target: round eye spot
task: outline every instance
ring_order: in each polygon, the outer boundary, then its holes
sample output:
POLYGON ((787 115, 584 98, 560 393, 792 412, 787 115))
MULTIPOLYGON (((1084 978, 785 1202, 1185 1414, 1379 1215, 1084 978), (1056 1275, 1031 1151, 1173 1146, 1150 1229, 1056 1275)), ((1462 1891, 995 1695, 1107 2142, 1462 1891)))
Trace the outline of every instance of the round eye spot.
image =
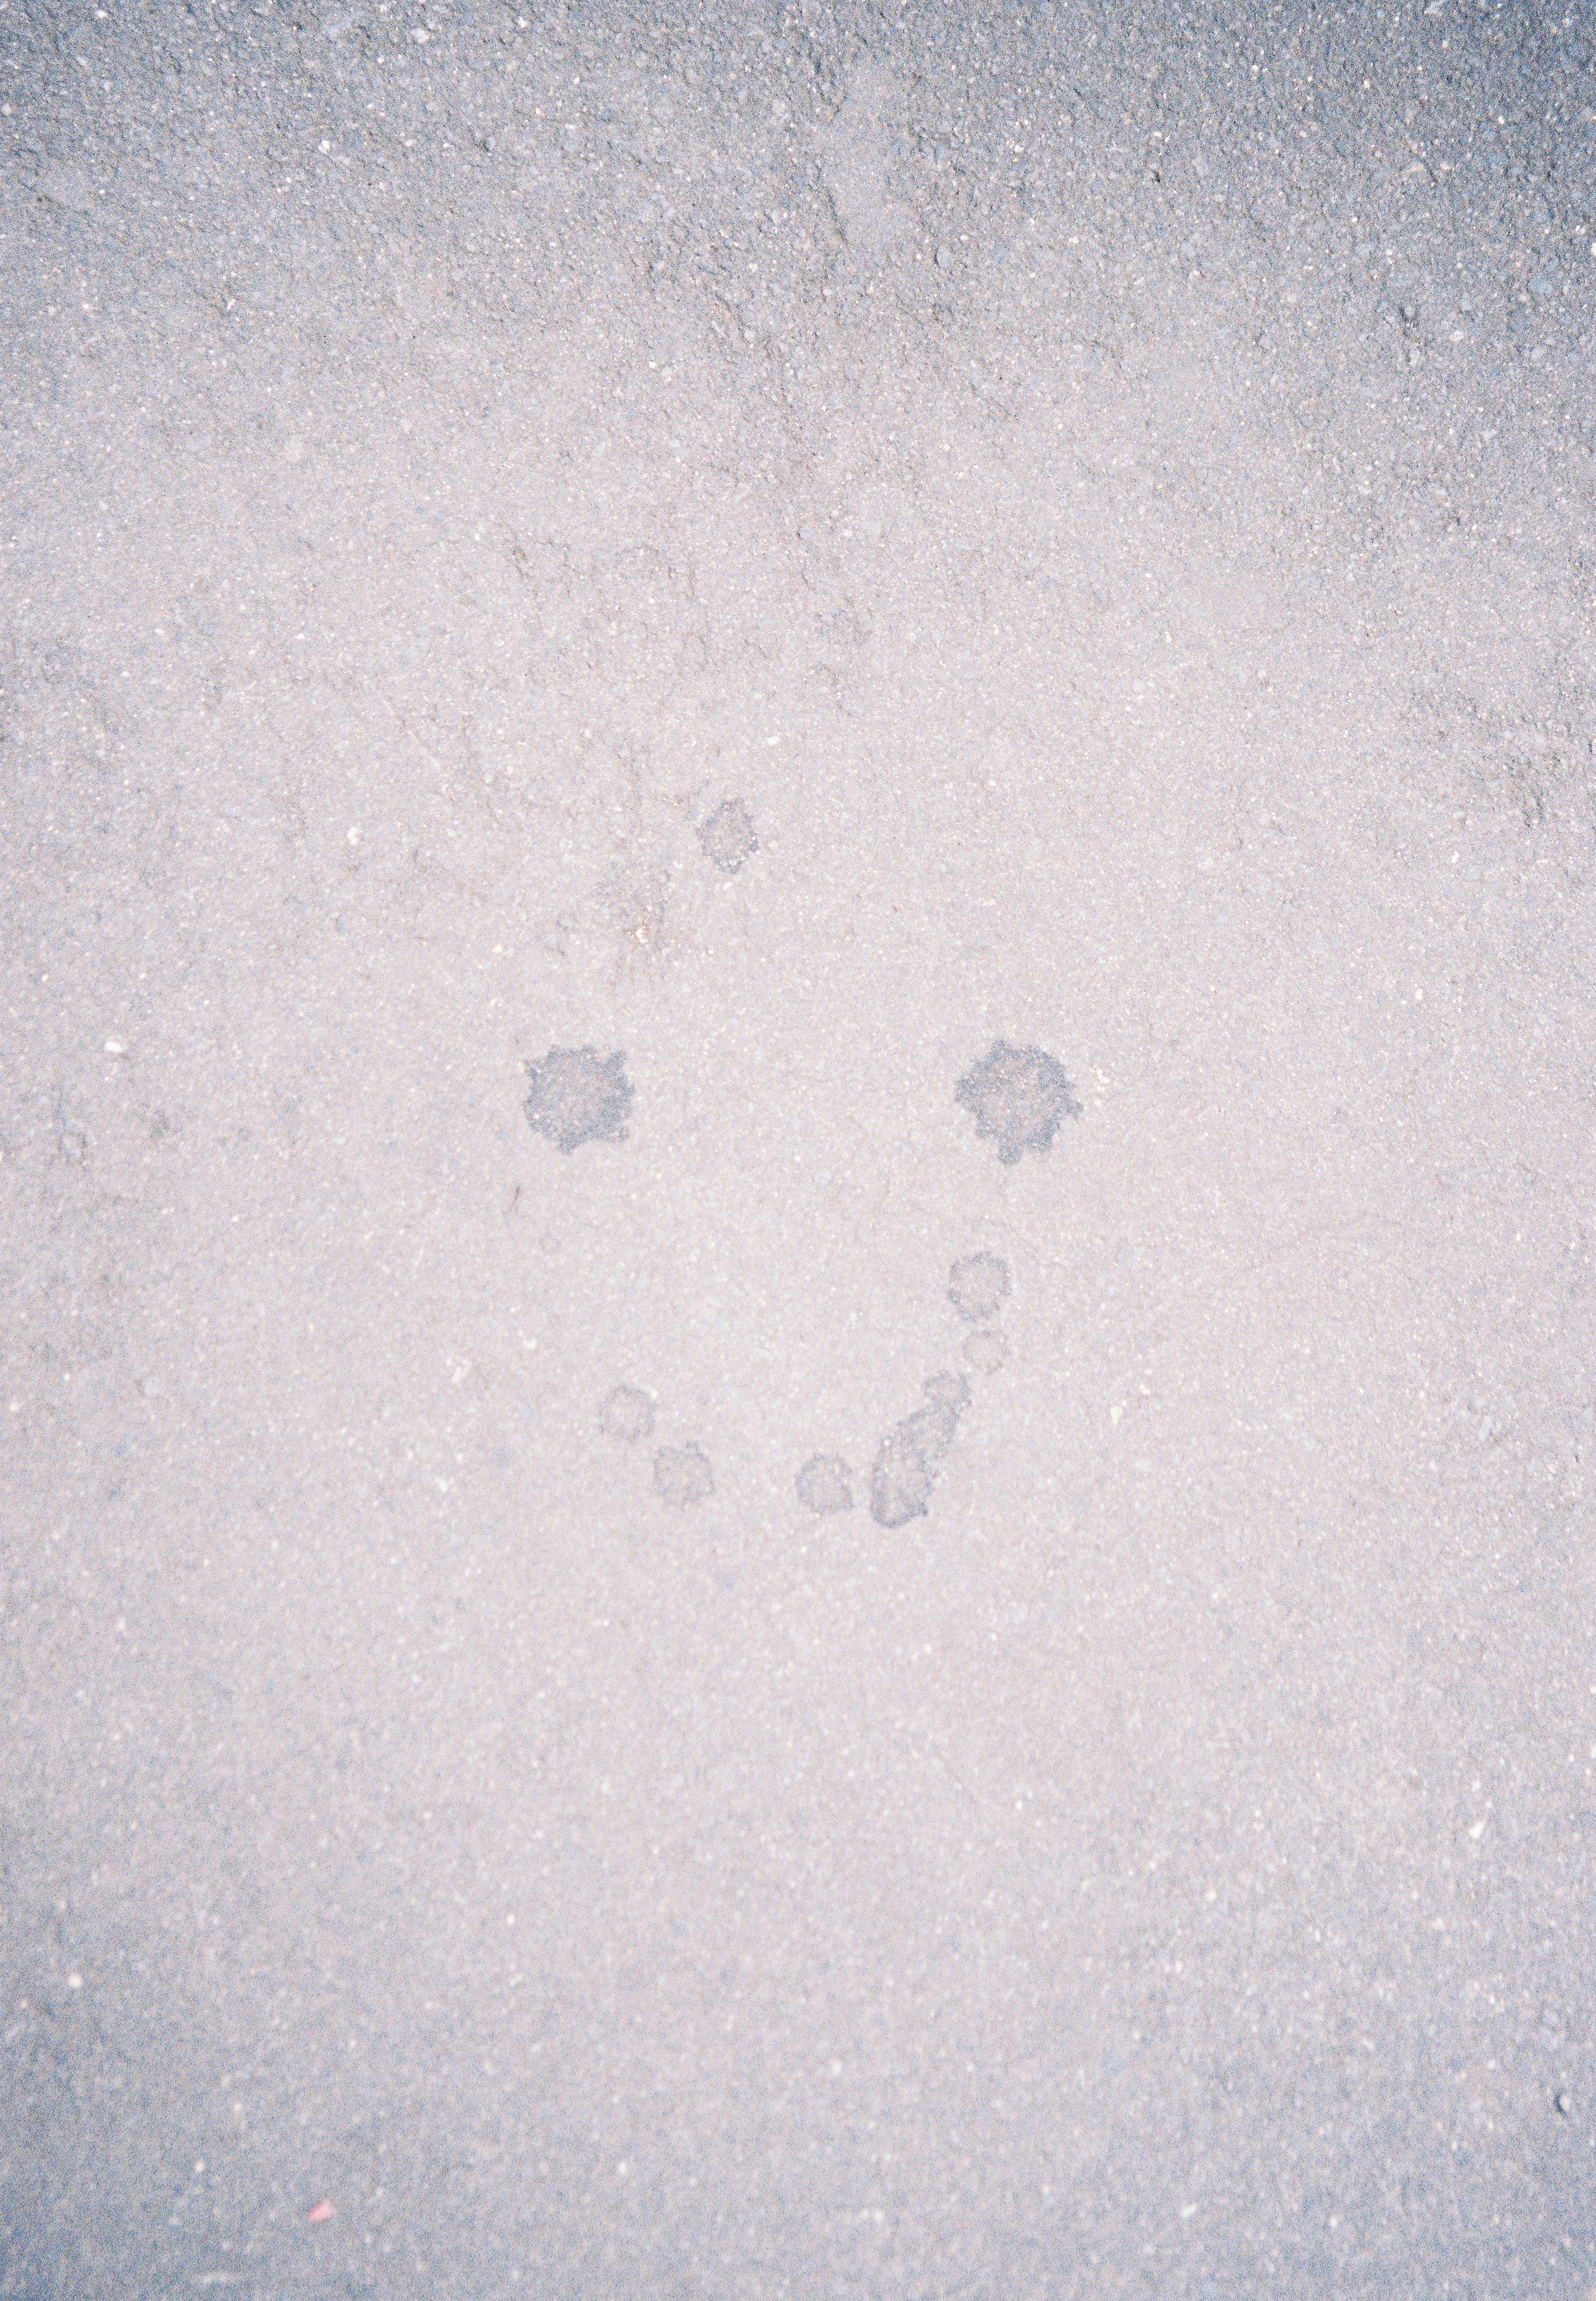
POLYGON ((1048 1150, 1063 1117, 1082 1116, 1081 1106, 1064 1071, 1055 1058, 1036 1047, 1018 1047, 999 1039, 959 1083, 957 1100, 974 1115, 978 1137, 995 1141, 1000 1163, 1016 1165, 1025 1150, 1048 1150))
POLYGON ((618 1051, 604 1058, 591 1046, 579 1049, 551 1048, 543 1062, 528 1066, 531 1089, 525 1107, 531 1126, 568 1154, 588 1142, 624 1142, 634 1092, 625 1075, 625 1054, 618 1051))

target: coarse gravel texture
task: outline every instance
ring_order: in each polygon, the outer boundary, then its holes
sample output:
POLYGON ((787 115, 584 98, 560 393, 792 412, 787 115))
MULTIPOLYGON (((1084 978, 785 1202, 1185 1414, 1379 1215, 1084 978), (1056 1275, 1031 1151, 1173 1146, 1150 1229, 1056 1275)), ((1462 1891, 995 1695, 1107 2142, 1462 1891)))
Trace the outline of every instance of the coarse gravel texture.
POLYGON ((1375 8, 9 0, 0 12, 0 2301, 1583 2301, 1596 2288, 1596 79, 1590 13, 1476 0, 1375 8), (804 1506, 798 1466, 866 1463, 928 1370, 969 1346, 948 1274, 986 1252, 1015 1274, 1001 1378, 985 1379, 907 1522, 804 1506), (1079 1115, 982 1135, 958 1095, 998 1047, 1032 1051, 1070 1082, 1079 1115), (555 1052, 624 1069, 591 1099, 533 1100, 555 1052), (604 1402, 645 1398, 654 1448, 614 1443, 604 1402))

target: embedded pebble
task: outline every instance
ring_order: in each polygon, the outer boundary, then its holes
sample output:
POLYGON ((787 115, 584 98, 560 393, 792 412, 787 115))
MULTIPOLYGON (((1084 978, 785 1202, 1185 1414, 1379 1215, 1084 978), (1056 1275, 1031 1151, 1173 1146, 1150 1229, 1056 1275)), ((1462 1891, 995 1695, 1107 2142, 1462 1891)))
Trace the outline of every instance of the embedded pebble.
POLYGON ((1006 1259, 984 1251, 955 1263, 949 1275, 948 1297, 961 1318, 980 1324, 994 1318, 1011 1290, 1010 1272, 1006 1259))
POLYGON ((817 1514, 829 1514, 851 1510, 854 1502, 851 1469, 843 1458, 815 1453, 801 1467, 795 1482, 798 1498, 805 1507, 817 1514))
POLYGON ((716 869, 728 875, 739 872, 759 845, 749 810, 740 797, 724 800, 699 828, 698 837, 703 851, 716 869))
POLYGON ((1025 1150, 1048 1150, 1064 1116, 1080 1116, 1082 1108, 1060 1064, 1039 1047, 1019 1048, 999 1039, 958 1084, 957 1100, 974 1114, 978 1137, 995 1141, 1000 1163, 1016 1165, 1025 1150))
POLYGON ((653 1468, 655 1490, 663 1499, 675 1507, 685 1508, 706 1500, 714 1490, 711 1464, 703 1449, 695 1443, 678 1448, 661 1448, 655 1455, 653 1468))
POLYGON ((577 1049, 552 1047, 542 1063, 527 1065, 531 1085, 525 1110, 533 1130, 549 1138, 567 1155, 589 1141, 624 1142, 634 1092, 625 1075, 625 1054, 620 1051, 603 1058, 592 1046, 577 1049))
POLYGON ((628 1443, 638 1443, 652 1435, 655 1425, 655 1402, 648 1393, 633 1385, 621 1385, 611 1391, 600 1410, 599 1425, 606 1435, 628 1443))
POLYGON ((1004 1335, 995 1329, 987 1328, 967 1336, 965 1345, 965 1357, 974 1370, 982 1375, 997 1372, 1005 1363, 1009 1353, 1009 1347, 1004 1335))

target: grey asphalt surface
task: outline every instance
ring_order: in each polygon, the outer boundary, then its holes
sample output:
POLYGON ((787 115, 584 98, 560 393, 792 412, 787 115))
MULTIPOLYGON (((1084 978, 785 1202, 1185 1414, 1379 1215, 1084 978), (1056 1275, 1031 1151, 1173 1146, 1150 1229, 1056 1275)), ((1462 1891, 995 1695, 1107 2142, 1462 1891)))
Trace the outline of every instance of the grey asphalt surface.
POLYGON ((1592 1269, 1596 989, 1596 76, 1589 9, 748 6, 0 4, 0 2295, 9 2301, 537 2296, 673 2301, 1223 2301, 1258 2295, 1584 2301, 1596 2291, 1592 1269))

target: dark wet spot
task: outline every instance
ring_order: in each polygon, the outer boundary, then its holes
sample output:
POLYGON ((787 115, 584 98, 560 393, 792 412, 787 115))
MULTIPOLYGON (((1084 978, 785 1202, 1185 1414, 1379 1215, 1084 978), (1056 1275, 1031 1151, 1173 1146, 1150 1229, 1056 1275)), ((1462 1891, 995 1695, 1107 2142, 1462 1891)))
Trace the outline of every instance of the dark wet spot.
POLYGON ((928 1379, 923 1386, 927 1404, 895 1426, 881 1443, 873 1469, 871 1507, 876 1523, 894 1527, 925 1513, 938 1466, 951 1443, 960 1417, 970 1401, 970 1386, 965 1377, 941 1373, 928 1379))
POLYGON ((912 1447, 929 1468, 939 1462, 951 1443, 955 1427, 948 1414, 934 1408, 921 1408, 896 1426, 896 1435, 912 1447))
POLYGON ((740 797, 724 800, 700 827, 698 836, 703 851, 717 870, 731 875, 740 870, 759 844, 749 811, 740 797))
POLYGON ((675 1507, 685 1508, 705 1500, 714 1491, 711 1464, 703 1449, 694 1443, 680 1448, 662 1448, 654 1457, 654 1485, 658 1495, 675 1507))
POLYGON ((975 1116, 978 1137, 995 1141, 1000 1163, 1015 1165, 1025 1150, 1048 1150, 1063 1117, 1081 1115, 1081 1109, 1061 1065, 1039 1048, 1019 1048, 999 1039, 959 1082, 956 1099, 975 1116))
POLYGON ((636 1443, 651 1435, 655 1426, 655 1404, 649 1394, 636 1386, 622 1385, 613 1389, 606 1399, 598 1415, 600 1427, 606 1435, 628 1443, 636 1443))
POLYGON ((940 1372, 927 1379, 922 1387, 928 1404, 924 1411, 940 1418, 946 1427, 947 1440, 950 1441, 961 1416, 970 1404, 972 1394, 968 1382, 964 1376, 940 1372))
POLYGON ((965 1346, 965 1358, 976 1372, 983 1375, 994 1373, 1001 1368, 1008 1355, 1008 1344, 1002 1334, 994 1329, 985 1329, 967 1336, 965 1346))
POLYGON ((876 1523, 893 1528, 925 1513, 935 1474, 916 1443, 907 1425, 901 1425, 882 1440, 872 1471, 871 1512, 876 1523))
POLYGON ((960 1316, 972 1322, 982 1323, 994 1318, 1012 1288, 1007 1261, 990 1252, 981 1252, 957 1262, 951 1268, 948 1295, 960 1316))
POLYGON ((549 1138, 565 1154, 591 1141, 620 1142, 626 1139, 626 1124, 633 1100, 633 1089, 625 1075, 625 1054, 620 1051, 602 1058, 594 1048, 551 1049, 542 1063, 527 1066, 531 1084, 525 1111, 533 1130, 549 1138))
POLYGON ((848 1510, 853 1507, 852 1475, 848 1464, 840 1457, 819 1454, 812 1456, 799 1470, 795 1484, 799 1501, 806 1508, 819 1515, 848 1510))

